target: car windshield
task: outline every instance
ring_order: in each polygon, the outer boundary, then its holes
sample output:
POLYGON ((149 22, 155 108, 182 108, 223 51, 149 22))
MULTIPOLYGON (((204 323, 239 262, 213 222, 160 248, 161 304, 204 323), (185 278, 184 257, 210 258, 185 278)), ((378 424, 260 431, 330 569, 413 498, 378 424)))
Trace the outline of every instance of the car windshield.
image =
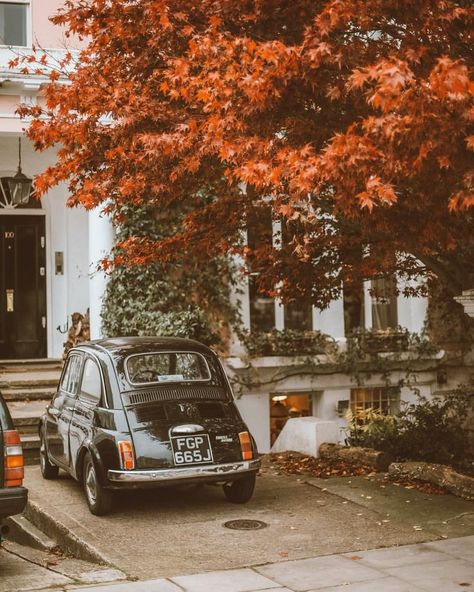
POLYGON ((194 381, 205 381, 211 378, 208 366, 203 356, 197 353, 191 352, 157 352, 155 353, 137 354, 129 357, 126 361, 125 365, 128 378, 130 383, 136 384, 194 381))

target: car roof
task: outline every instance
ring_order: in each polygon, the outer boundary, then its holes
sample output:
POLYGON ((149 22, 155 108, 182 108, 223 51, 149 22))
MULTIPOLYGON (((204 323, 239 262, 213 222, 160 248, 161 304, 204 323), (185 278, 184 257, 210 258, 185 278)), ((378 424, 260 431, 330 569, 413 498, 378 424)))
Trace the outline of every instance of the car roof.
POLYGON ((85 346, 89 348, 102 351, 106 351, 114 357, 125 357, 133 354, 160 351, 196 351, 202 353, 209 353, 211 350, 205 345, 195 340, 175 337, 118 337, 102 339, 82 343, 74 348, 75 349, 85 346))

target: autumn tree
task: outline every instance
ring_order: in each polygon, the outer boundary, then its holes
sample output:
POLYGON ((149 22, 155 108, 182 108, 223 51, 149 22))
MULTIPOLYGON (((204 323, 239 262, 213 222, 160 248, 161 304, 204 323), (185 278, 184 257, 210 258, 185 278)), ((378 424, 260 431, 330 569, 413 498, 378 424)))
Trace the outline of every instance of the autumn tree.
MULTIPOLYGON (((104 208, 119 219, 124 205, 148 206, 159 211, 164 223, 168 215, 173 232, 165 238, 129 237, 120 245, 123 254, 116 263, 179 262, 193 266, 223 252, 239 254, 258 272, 262 288, 289 298, 308 295, 316 305, 323 306, 340 293, 342 283, 395 271, 405 278, 437 277, 453 295, 474 284, 473 182, 474 120, 472 42, 474 10, 468 0, 202 0, 69 0, 54 21, 90 42, 69 72, 67 86, 54 69, 45 91, 46 107, 25 107, 21 113, 34 117, 27 133, 39 150, 59 145, 58 162, 35 180, 40 194, 62 180, 70 183, 70 205, 104 208), (280 244, 248 247, 242 237, 248 220, 268 206, 287 232, 280 244), (176 225, 176 212, 184 213, 176 225)), ((406 293, 418 290, 407 283, 406 293)))

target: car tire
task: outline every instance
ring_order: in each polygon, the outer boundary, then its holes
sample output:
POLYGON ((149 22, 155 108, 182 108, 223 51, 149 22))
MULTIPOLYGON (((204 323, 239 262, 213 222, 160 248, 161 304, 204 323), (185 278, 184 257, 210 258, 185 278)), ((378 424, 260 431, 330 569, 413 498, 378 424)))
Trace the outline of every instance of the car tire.
POLYGON ((101 516, 109 513, 112 507, 112 493, 104 488, 100 483, 93 460, 90 454, 86 452, 83 465, 83 485, 87 504, 91 513, 98 516, 101 516))
POLYGON ((256 479, 256 474, 252 473, 251 475, 227 484, 223 488, 226 499, 231 502, 241 504, 248 502, 251 498, 254 491, 256 479))
POLYGON ((57 478, 59 473, 59 468, 55 465, 51 463, 48 457, 47 447, 46 440, 44 434, 44 429, 41 429, 40 434, 40 467, 41 473, 43 478, 48 480, 57 478))

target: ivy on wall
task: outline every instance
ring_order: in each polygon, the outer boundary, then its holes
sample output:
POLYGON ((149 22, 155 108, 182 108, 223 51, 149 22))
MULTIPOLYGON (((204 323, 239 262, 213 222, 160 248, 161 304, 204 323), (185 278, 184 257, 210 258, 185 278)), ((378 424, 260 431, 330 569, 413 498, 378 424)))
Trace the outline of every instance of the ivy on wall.
MULTIPOLYGON (((233 281, 229 262, 223 257, 209 260, 208 264, 192 270, 182 268, 176 263, 168 266, 155 262, 137 266, 116 265, 112 269, 102 305, 102 328, 105 336, 144 336, 151 335, 185 337, 195 339, 209 345, 221 345, 227 327, 237 321, 237 315, 229 300, 229 285, 233 281)), ((148 207, 124 206, 120 214, 120 222, 116 227, 116 244, 112 256, 121 256, 120 243, 130 237, 144 237, 155 239, 166 237, 174 230, 160 222, 159 214, 148 207)))

